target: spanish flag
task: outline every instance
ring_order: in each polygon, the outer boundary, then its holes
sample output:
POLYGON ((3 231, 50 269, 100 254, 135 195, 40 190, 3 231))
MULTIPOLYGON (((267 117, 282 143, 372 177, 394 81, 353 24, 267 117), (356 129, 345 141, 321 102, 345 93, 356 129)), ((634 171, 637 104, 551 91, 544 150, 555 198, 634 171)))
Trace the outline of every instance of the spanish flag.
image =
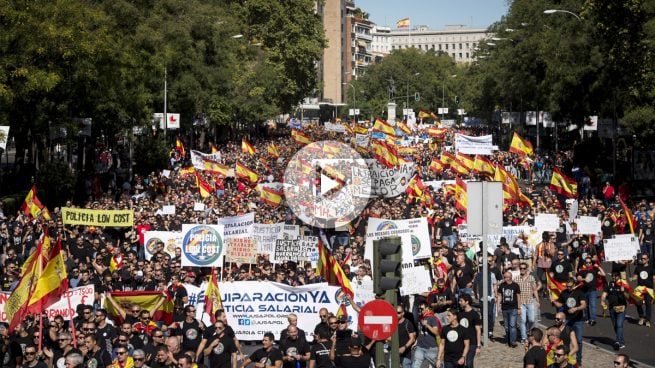
POLYGON ((296 129, 292 129, 291 134, 292 138, 297 144, 306 145, 312 143, 312 141, 310 137, 305 133, 301 131, 296 129))
POLYGON ((513 204, 519 201, 520 193, 520 188, 518 182, 514 176, 499 165, 497 165, 495 170, 494 181, 498 181, 503 183, 503 189, 504 205, 505 207, 509 205, 513 204))
POLYGON ((411 134, 411 130, 407 124, 403 121, 404 122, 400 122, 397 124, 399 129, 404 133, 404 134, 409 135, 411 134))
POLYGON ((473 167, 474 172, 491 177, 495 176, 495 165, 485 157, 481 155, 476 155, 473 167))
POLYGON ((330 285, 340 286, 343 293, 347 294, 350 298, 354 298, 354 292, 351 286, 348 278, 345 274, 338 261, 330 253, 328 249, 324 247, 322 241, 319 239, 318 245, 319 257, 317 265, 317 271, 328 283, 330 285))
POLYGON ((213 154, 219 152, 219 151, 216 145, 212 142, 211 144, 210 142, 211 154, 213 154))
POLYGON ((421 199, 424 195, 425 185, 417 174, 411 178, 405 191, 410 199, 415 198, 421 199))
POLYGON ((439 159, 435 158, 433 158, 429 166, 429 170, 436 173, 440 173, 443 171, 444 167, 442 163, 439 159))
POLYGON ((550 292, 550 295, 551 299, 557 300, 562 291, 563 291, 567 288, 566 287, 565 283, 554 280, 550 274, 550 272, 546 272, 547 286, 550 292))
POLYGON ((456 208, 462 211, 467 211, 467 183, 458 177, 456 180, 455 204, 456 208))
POLYGON ((427 129, 427 133, 429 136, 438 140, 444 140, 447 130, 447 128, 442 128, 432 127, 427 129))
POLYGON ((377 160, 385 166, 389 168, 394 167, 399 165, 399 159, 396 147, 388 143, 376 140, 372 140, 371 145, 373 155, 377 160))
POLYGON ((251 144, 245 139, 242 139, 241 149, 243 153, 246 153, 252 156, 254 156, 257 151, 256 151, 255 147, 251 144))
POLYGON ((176 137, 175 148, 180 154, 183 159, 186 155, 186 152, 184 148, 183 144, 180 138, 178 137, 176 137))
POLYGON ((5 312, 10 321, 9 331, 10 333, 30 314, 40 315, 43 310, 59 300, 63 292, 68 291, 68 280, 61 250, 61 242, 57 241, 53 247, 47 228, 44 234, 38 243, 35 252, 26 260, 22 275, 17 285, 6 301, 5 312))
POLYGON ((212 269, 205 294, 205 298, 204 302, 205 308, 204 312, 208 314, 212 323, 215 323, 215 312, 220 309, 223 309, 222 300, 219 289, 215 273, 213 267, 212 269))
POLYGON ((21 210, 25 215, 30 217, 34 219, 38 219, 40 214, 45 220, 51 220, 50 214, 48 210, 40 201, 36 195, 37 192, 36 185, 33 185, 31 189, 29 190, 23 203, 21 206, 21 210))
POLYGON ((526 155, 530 156, 534 154, 533 148, 531 142, 523 138, 518 134, 515 131, 510 145, 509 152, 515 153, 521 155, 526 155))
POLYGON ((195 167, 191 166, 183 168, 182 167, 179 171, 179 176, 183 177, 190 174, 195 174, 196 170, 195 171, 195 167))
POLYGON ((431 116, 430 112, 425 111, 421 110, 420 112, 419 110, 418 118, 421 119, 427 119, 431 118, 431 116))
POLYGON ((452 154, 448 152, 444 151, 441 155, 440 160, 444 167, 451 167, 451 164, 452 162, 457 160, 455 156, 455 155, 452 154))
POLYGON ((627 221, 631 234, 635 235, 635 220, 632 214, 632 213, 626 205, 624 201, 619 198, 619 201, 627 221))
POLYGON ((470 173, 474 168, 474 159, 469 156, 465 154, 459 153, 458 152, 456 156, 458 160, 470 173))
POLYGON ((199 173, 196 172, 196 182, 201 198, 205 198, 211 195, 212 192, 214 188, 201 177, 199 173))
POLYGON ((405 18, 398 20, 396 23, 396 28, 409 28, 410 26, 410 18, 405 18))
POLYGON ((267 153, 271 156, 275 158, 279 158, 280 157, 280 153, 279 149, 275 144, 271 143, 267 148, 267 153))
POLYGON ((203 165, 204 171, 207 171, 213 174, 219 175, 225 177, 227 177, 229 169, 228 166, 220 164, 220 163, 206 159, 204 159, 202 163, 203 165))
POLYGON ((380 132, 385 134, 395 139, 396 135, 395 132, 395 128, 389 123, 379 118, 376 118, 376 119, 373 126, 373 131, 376 132, 380 132))
MULTIPOLYGON (((161 298, 167 298, 156 310, 152 311, 152 320, 162 321, 168 325, 173 322, 173 301, 170 297, 170 295, 164 296, 161 291, 112 291, 111 296, 117 304, 122 306, 124 310, 135 305, 139 306, 141 310, 150 310, 159 304, 161 298)), ((106 303, 105 306, 109 315, 116 320, 121 320, 120 313, 112 303, 106 303)))
POLYGON ((327 141, 322 144, 322 149, 324 154, 328 155, 328 157, 333 157, 340 152, 340 146, 335 142, 331 141, 327 141))
POLYGON ((243 165, 239 162, 237 162, 236 165, 236 174, 237 178, 245 180, 251 183, 257 183, 257 182, 259 178, 256 172, 243 165))
POLYGON ((460 176, 464 176, 468 174, 469 173, 469 169, 460 161, 458 157, 456 157, 450 160, 450 168, 456 175, 460 176))
POLYGON ((553 171, 549 188, 555 192, 561 195, 565 196, 569 198, 577 198, 577 183, 572 179, 568 177, 560 171, 557 167, 553 167, 553 171))
POLYGON ((355 134, 359 134, 364 135, 368 134, 368 129, 364 126, 356 123, 354 128, 353 131, 355 134))
POLYGON ((283 190, 276 190, 270 187, 262 186, 260 194, 260 201, 272 206, 275 207, 279 206, 282 201, 283 190))

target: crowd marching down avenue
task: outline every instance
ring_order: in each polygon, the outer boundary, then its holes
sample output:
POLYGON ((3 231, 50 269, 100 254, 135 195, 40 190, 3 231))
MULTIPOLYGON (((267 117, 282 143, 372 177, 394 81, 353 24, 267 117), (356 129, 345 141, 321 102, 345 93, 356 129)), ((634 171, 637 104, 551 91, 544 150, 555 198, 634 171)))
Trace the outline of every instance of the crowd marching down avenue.
MULTIPOLYGON (((240 142, 185 149, 191 144, 177 137, 166 168, 127 182, 88 186, 85 203, 49 208, 38 200, 38 186, 32 186, 19 212, 1 214, 2 269, 1 326, 3 367, 260 367, 356 368, 391 359, 391 338, 383 339, 384 351, 363 332, 357 315, 368 302, 385 297, 374 286, 377 241, 392 236, 402 239, 402 283, 392 288, 400 367, 475 367, 480 359, 501 366, 548 367, 590 366, 599 359, 582 338, 608 317, 613 327, 604 348, 620 352, 632 343, 624 331, 636 328, 652 338, 654 203, 632 200, 627 184, 579 168, 571 151, 535 154, 529 141, 515 133, 508 151, 492 149, 491 137, 484 129, 440 126, 433 118, 413 125, 376 119, 362 124, 337 120, 328 125, 292 121, 265 137, 244 137, 240 142), (483 250, 482 239, 467 230, 467 184, 476 181, 501 181, 503 193, 503 233, 490 235, 483 250), (483 261, 488 264, 488 299, 483 301, 483 261), (356 161, 340 156, 345 147, 356 152, 356 161), (336 205, 314 199, 336 195, 336 205), (489 331, 482 329, 485 313, 489 319, 489 331)), ((627 362, 627 355, 616 355, 614 364, 627 362)))

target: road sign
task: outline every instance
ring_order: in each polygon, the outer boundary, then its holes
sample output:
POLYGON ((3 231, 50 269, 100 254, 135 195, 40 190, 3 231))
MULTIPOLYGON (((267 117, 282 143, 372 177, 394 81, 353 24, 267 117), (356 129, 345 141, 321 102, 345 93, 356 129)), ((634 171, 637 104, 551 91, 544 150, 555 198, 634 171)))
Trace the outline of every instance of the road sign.
POLYGON ((395 331, 398 325, 398 318, 394 307, 389 302, 382 300, 374 300, 365 304, 360 310, 358 318, 358 324, 364 335, 373 340, 384 340, 390 337, 395 331))

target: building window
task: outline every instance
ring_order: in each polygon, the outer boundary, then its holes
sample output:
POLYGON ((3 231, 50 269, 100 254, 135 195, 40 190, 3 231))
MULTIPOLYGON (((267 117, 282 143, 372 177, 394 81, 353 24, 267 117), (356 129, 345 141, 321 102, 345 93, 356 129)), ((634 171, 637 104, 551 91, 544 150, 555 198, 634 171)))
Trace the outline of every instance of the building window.
POLYGON ((470 57, 468 51, 466 54, 466 58, 469 59, 470 57))
POLYGON ((461 60, 462 56, 462 53, 459 53, 459 57, 461 60))
POLYGON ((455 50, 456 48, 456 44, 453 43, 452 45, 452 49, 455 50))
POLYGON ((420 49, 422 49, 422 45, 419 44, 418 47, 420 49))
POLYGON ((448 50, 449 48, 449 44, 445 44, 445 50, 448 50))
POLYGON ((460 42, 459 44, 459 48, 461 51, 462 47, 462 45, 460 42))
POLYGON ((466 48, 469 49, 469 43, 466 43, 466 48))
POLYGON ((441 52, 442 48, 442 44, 439 44, 438 47, 438 48, 441 52))
POLYGON ((450 54, 452 55, 452 58, 456 58, 456 54, 454 53, 450 54))
POLYGON ((435 50, 435 46, 433 43, 432 48, 432 50, 435 50))

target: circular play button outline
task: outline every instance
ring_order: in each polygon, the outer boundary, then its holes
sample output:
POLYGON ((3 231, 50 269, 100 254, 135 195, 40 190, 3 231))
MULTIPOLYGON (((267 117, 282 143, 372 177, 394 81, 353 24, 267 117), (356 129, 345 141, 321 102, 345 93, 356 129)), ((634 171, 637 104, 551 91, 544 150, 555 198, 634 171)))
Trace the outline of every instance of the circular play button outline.
POLYGON ((369 180, 359 180, 360 173, 369 171, 366 161, 360 156, 358 152, 348 145, 337 141, 320 141, 311 143, 301 149, 292 157, 287 166, 284 175, 284 190, 287 204, 296 217, 308 225, 321 228, 334 228, 352 222, 366 207, 371 189, 369 180))

